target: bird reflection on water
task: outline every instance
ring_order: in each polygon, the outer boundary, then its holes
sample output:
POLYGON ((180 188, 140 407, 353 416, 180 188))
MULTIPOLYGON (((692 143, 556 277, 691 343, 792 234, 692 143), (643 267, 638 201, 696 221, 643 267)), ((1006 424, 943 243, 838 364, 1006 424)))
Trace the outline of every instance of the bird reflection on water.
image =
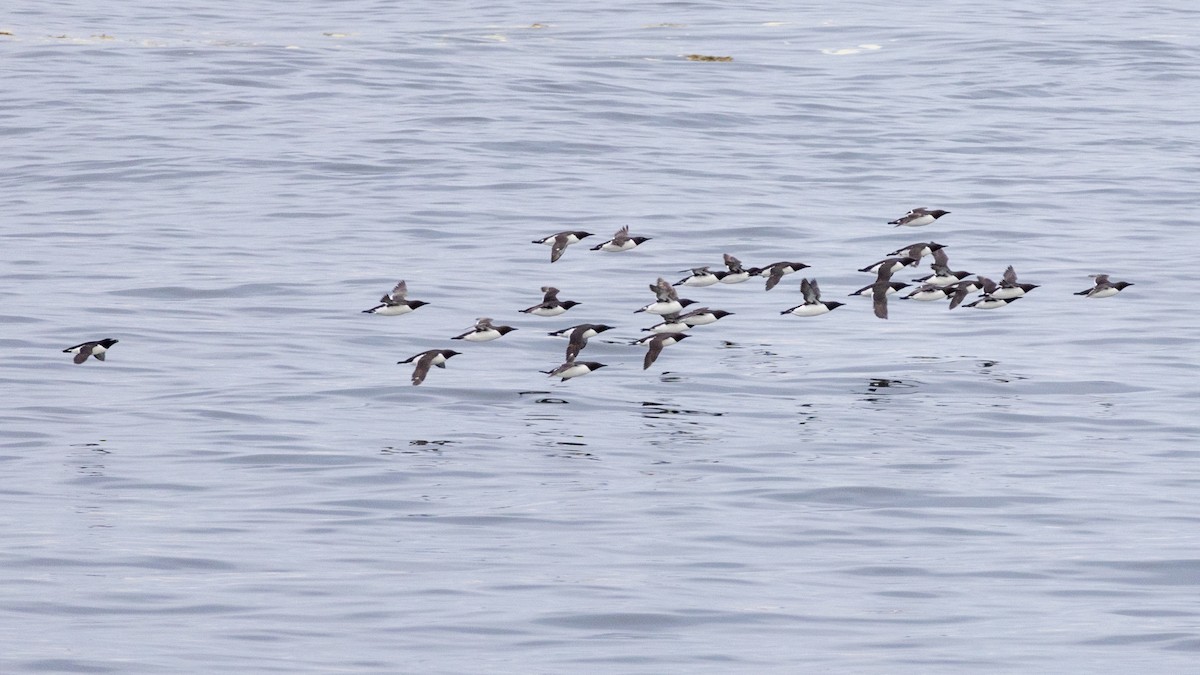
POLYGON ((457 444, 457 441, 442 440, 412 439, 408 442, 407 446, 386 446, 381 449, 380 453, 385 455, 404 454, 410 455, 429 454, 436 454, 440 455, 445 447, 457 444))
POLYGON ((911 381, 889 378, 876 377, 870 379, 867 388, 868 394, 860 399, 873 403, 880 402, 893 395, 914 392, 919 383, 911 381))
POLYGON ((681 443, 707 443, 717 436, 718 432, 710 427, 705 418, 716 418, 725 416, 724 412, 711 412, 678 406, 670 403, 643 401, 641 413, 644 421, 644 428, 649 436, 648 444, 652 446, 669 446, 681 443))
POLYGON ((654 402, 642 402, 643 411, 642 413, 644 417, 655 418, 674 415, 696 415, 718 417, 722 416, 726 413, 716 412, 709 412, 676 407, 666 404, 654 402))
POLYGON ((599 460, 597 456, 585 450, 589 445, 572 425, 564 416, 560 405, 567 405, 571 402, 566 399, 546 396, 552 392, 541 390, 520 391, 521 397, 533 397, 532 402, 537 405, 524 414, 524 425, 533 431, 535 447, 552 450, 549 456, 573 459, 586 459, 599 460))

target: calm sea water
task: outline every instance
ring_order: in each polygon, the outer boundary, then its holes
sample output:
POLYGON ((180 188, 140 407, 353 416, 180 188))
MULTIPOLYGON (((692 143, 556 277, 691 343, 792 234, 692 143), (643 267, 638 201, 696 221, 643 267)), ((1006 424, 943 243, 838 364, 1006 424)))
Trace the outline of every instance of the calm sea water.
POLYGON ((390 3, 119 3, 87 2, 22 5, 2 19, 0 223, 0 523, 0 669, 7 673, 662 672, 1186 672, 1200 652, 1199 347, 1194 309, 1200 11, 1180 0, 1117 9, 1084 2, 798 7, 788 3, 443 3, 401 8, 390 3), (931 238, 948 245, 952 266, 997 278, 1009 263, 1040 289, 998 312, 893 301, 889 322, 873 318, 866 300, 841 297, 871 280, 856 269, 903 245, 931 238), (683 293, 735 315, 701 329, 642 371, 643 348, 627 345, 651 322, 631 310, 653 299, 645 285, 700 264, 720 266, 723 252, 753 265, 797 259, 813 266, 764 293, 761 280, 683 293), (564 343, 544 333, 583 321, 614 324, 583 353, 609 368, 563 384, 540 373, 560 364, 564 343), (597 244, 625 223, 652 240, 633 252, 608 255, 575 245, 554 266, 532 238, 584 228, 597 244), (810 320, 787 316, 806 274, 847 307, 810 320), (401 318, 361 314, 400 278, 428 306, 401 318), (462 353, 416 388, 398 361, 422 350, 456 346, 462 353), (523 316, 547 283, 583 304, 558 319, 523 316), (519 328, 497 343, 451 343, 481 315, 519 328), (61 348, 106 336, 121 339, 106 361, 74 366, 61 348), (953 212, 928 228, 898 231, 885 223, 920 204, 953 212), (1137 284, 1113 299, 1076 298, 1097 271, 1137 284), (690 62, 685 55, 733 56, 733 62, 690 62))

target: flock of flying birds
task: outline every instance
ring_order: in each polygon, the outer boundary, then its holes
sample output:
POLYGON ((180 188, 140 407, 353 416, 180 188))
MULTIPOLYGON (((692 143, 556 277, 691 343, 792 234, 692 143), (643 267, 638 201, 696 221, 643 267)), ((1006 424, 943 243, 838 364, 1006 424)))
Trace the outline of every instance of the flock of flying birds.
MULTIPOLYGON (((1006 268, 999 282, 970 272, 952 270, 943 244, 921 241, 888 253, 888 257, 858 270, 876 275, 875 280, 849 295, 871 298, 876 317, 888 319, 888 296, 915 285, 901 299, 928 302, 946 300, 952 310, 976 293, 983 295, 964 306, 979 309, 996 309, 1017 301, 1039 285, 1019 282, 1013 266, 1006 268), (923 257, 931 257, 930 273, 909 283, 893 281, 893 275, 907 268, 917 268, 923 257)), ((648 370, 665 348, 688 338, 688 329, 714 323, 733 313, 704 307, 691 308, 695 301, 679 297, 676 287, 703 287, 718 284, 737 284, 754 277, 765 278, 766 291, 778 285, 783 277, 811 266, 801 262, 781 261, 761 267, 746 268, 738 258, 724 253, 725 270, 711 271, 709 265, 690 269, 689 275, 673 283, 661 277, 649 286, 656 300, 634 311, 660 316, 661 322, 642 330, 651 334, 634 342, 647 348, 642 367, 648 370)), ((589 339, 614 327, 605 324, 583 323, 548 334, 568 338, 564 363, 546 373, 563 381, 606 367, 604 363, 577 360, 589 339)), ((812 318, 830 312, 846 303, 822 300, 818 280, 805 278, 799 283, 804 302, 780 313, 812 318)), ((407 299, 407 284, 403 279, 373 307, 363 312, 387 317, 408 314, 430 303, 407 299)), ((411 379, 413 385, 422 384, 432 367, 444 368, 448 359, 461 353, 452 349, 431 349, 412 356, 398 364, 416 364, 411 379)), ((543 302, 519 311, 539 317, 556 317, 581 303, 559 300, 559 288, 542 286, 543 302)), ((478 342, 494 341, 517 329, 511 326, 496 325, 490 317, 480 317, 472 328, 451 339, 478 342)), ((593 235, 583 231, 564 231, 531 242, 551 246, 550 262, 557 262, 569 246, 593 235)), ((62 351, 74 354, 74 363, 81 364, 91 357, 104 361, 106 351, 119 341, 110 338, 82 343, 62 351)), ((651 238, 630 235, 628 225, 591 250, 620 252, 632 250, 651 238)), ((1112 282, 1107 274, 1094 274, 1092 287, 1074 294, 1092 298, 1111 297, 1133 283, 1123 281, 1112 282)), ((896 226, 919 227, 930 224, 950 212, 920 207, 889 223, 896 226)))

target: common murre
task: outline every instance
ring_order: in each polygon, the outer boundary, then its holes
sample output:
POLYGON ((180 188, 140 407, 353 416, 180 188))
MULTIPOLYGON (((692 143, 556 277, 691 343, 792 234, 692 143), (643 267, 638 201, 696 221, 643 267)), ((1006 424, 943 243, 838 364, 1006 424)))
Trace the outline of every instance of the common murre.
POLYGON ((447 360, 460 352, 448 349, 431 349, 397 362, 399 364, 416 363, 411 380, 414 386, 419 385, 423 382, 432 366, 444 368, 447 360))
POLYGON ((680 316, 679 320, 690 327, 708 325, 734 313, 722 310, 711 310, 706 307, 702 307, 688 312, 680 316))
POLYGON ((542 244, 551 246, 551 263, 555 262, 559 260, 568 245, 577 243, 584 238, 592 235, 592 233, 581 231, 563 231, 531 242, 537 244, 542 244))
POLYGON ((891 257, 878 261, 858 270, 861 272, 877 272, 882 267, 887 267, 892 274, 907 266, 917 266, 918 260, 908 256, 891 257))
POLYGON ((563 381, 591 373, 598 369, 606 366, 606 364, 595 362, 585 362, 567 361, 551 371, 542 371, 552 377, 560 377, 562 382, 563 381))
POLYGON ((769 291, 777 285, 785 275, 793 273, 811 266, 800 262, 779 261, 762 267, 752 268, 748 271, 753 276, 766 277, 765 290, 769 291))
POLYGON ((549 333, 553 336, 567 337, 569 341, 566 350, 566 361, 573 361, 587 344, 588 339, 598 334, 612 329, 614 327, 603 324, 584 323, 570 328, 549 333))
MULTIPOLYGON (((881 282, 877 281, 866 285, 849 294, 849 296, 868 297, 872 297, 875 287, 881 282)), ((886 293, 892 294, 911 285, 907 283, 896 281, 885 281, 887 288, 886 293)))
POLYGON ((634 311, 634 313, 646 312, 662 316, 680 313, 683 307, 695 303, 688 299, 680 299, 671 284, 660 276, 655 283, 648 286, 656 295, 656 301, 648 304, 634 311))
POLYGON ((409 313, 430 303, 422 301, 406 299, 407 291, 406 282, 402 279, 395 286, 391 292, 382 296, 379 305, 363 311, 363 313, 370 313, 385 316, 396 316, 409 313))
POLYGON ((681 315, 677 313, 673 314, 663 315, 663 321, 647 328, 643 328, 641 332, 664 333, 681 333, 692 327, 681 320, 681 315))
POLYGON ((966 307, 980 309, 994 309, 1002 307, 1018 299, 1017 297, 1003 298, 997 298, 993 295, 985 295, 980 298, 964 306, 966 307))
POLYGON ((1089 276, 1095 280, 1092 288, 1077 292, 1074 294, 1091 298, 1103 298, 1110 297, 1118 293, 1122 290, 1135 284, 1131 282, 1120 281, 1115 283, 1110 281, 1110 275, 1106 274, 1095 274, 1089 276))
POLYGON ((926 283, 941 286, 945 286, 956 283, 974 274, 966 271, 952 271, 949 266, 948 257, 943 249, 938 249, 932 252, 933 261, 930 266, 933 273, 924 277, 912 280, 918 283, 926 283))
POLYGON ((986 277, 977 275, 974 280, 966 279, 943 287, 950 300, 949 309, 953 309, 960 305, 968 295, 981 291, 986 296, 997 288, 995 282, 986 277))
POLYGON ((734 284, 746 281, 751 275, 749 271, 743 268, 741 261, 737 258, 729 254, 723 254, 723 260, 727 267, 727 271, 719 272, 714 273, 720 283, 727 284, 734 284))
POLYGON ((924 226, 932 223, 939 218, 950 213, 948 211, 937 209, 932 210, 924 207, 918 207, 911 210, 904 216, 888 223, 897 226, 907 226, 911 227, 924 226))
POLYGON ((629 237, 629 226, 627 225, 616 232, 610 240, 592 247, 591 250, 600 250, 608 252, 619 252, 631 250, 641 244, 651 239, 650 237, 629 237))
POLYGON ((684 278, 672 285, 683 286, 701 287, 710 286, 718 283, 719 279, 716 274, 710 271, 708 266, 692 268, 690 276, 684 278))
POLYGON ((945 248, 945 245, 930 241, 931 242, 918 242, 891 252, 887 255, 892 256, 906 256, 919 260, 924 257, 945 248))
POLYGON ((637 340, 635 344, 641 344, 647 346, 648 350, 644 358, 643 369, 648 369, 660 355, 664 347, 673 345, 691 336, 684 333, 664 333, 645 337, 637 340))
POLYGON ((921 285, 906 295, 901 297, 901 299, 923 301, 927 302, 946 299, 947 295, 944 287, 931 283, 927 283, 921 285))
POLYGON ((114 345, 120 341, 117 339, 107 338, 101 340, 84 342, 62 350, 65 353, 69 353, 74 354, 73 362, 76 364, 82 364, 91 356, 101 361, 105 361, 105 352, 114 345))
POLYGON ((1036 284, 1024 283, 1018 283, 1016 271, 1011 264, 1005 271, 998 288, 991 293, 992 297, 999 299, 1016 298, 1024 297, 1029 292, 1040 286, 1036 284))
POLYGON ((519 310, 522 313, 532 314, 537 316, 550 317, 561 315, 573 307, 581 303, 574 301, 560 301, 558 298, 559 289, 551 286, 544 286, 540 288, 544 294, 543 301, 539 304, 525 309, 519 310))
POLYGON ((835 301, 821 302, 820 297, 820 290, 816 280, 811 281, 806 278, 801 281, 801 290, 805 303, 782 311, 781 314, 791 314, 803 317, 815 316, 829 312, 845 304, 835 301))
POLYGON ((492 323, 492 319, 487 317, 480 317, 473 328, 450 339, 463 340, 477 342, 484 342, 497 339, 517 329, 510 326, 497 326, 492 323))

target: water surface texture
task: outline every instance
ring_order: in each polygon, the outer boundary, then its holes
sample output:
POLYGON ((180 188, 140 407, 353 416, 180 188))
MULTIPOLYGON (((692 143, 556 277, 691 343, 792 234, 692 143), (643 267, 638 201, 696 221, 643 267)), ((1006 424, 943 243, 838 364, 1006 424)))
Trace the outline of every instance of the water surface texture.
POLYGON ((1200 653, 1200 453, 1196 190, 1200 175, 1200 10, 1182 0, 1121 7, 1079 2, 826 3, 422 3, 79 2, 27 3, 3 16, 0 187, 0 523, 0 670, 6 673, 929 672, 1187 672, 1200 653), (953 267, 998 278, 1008 264, 1040 289, 997 312, 893 300, 888 322, 847 293, 872 280, 857 270, 903 244, 932 239, 947 245, 953 267), (736 313, 668 349, 643 371, 646 285, 698 265, 720 266, 723 252, 754 265, 791 259, 812 265, 766 293, 761 280, 684 291, 683 296, 736 313), (608 368, 562 384, 541 373, 561 363, 565 341, 544 334, 582 321, 613 324, 583 352, 608 368), (399 318, 362 314, 401 278, 427 306, 399 318), (824 317, 790 317, 804 275, 845 306, 824 317), (449 346, 464 352, 415 388, 402 358, 449 346), (557 319, 523 315, 546 284, 583 304, 557 319), (450 342, 482 315, 519 330, 493 343, 450 342), (596 233, 555 262, 532 239, 574 228, 596 233), (106 360, 74 365, 61 348, 99 337, 120 338, 106 360), (625 224, 652 241, 620 255, 587 250, 625 224), (1077 298, 1095 272, 1136 283, 1112 299, 1077 298), (916 205, 952 212, 921 230, 886 225, 916 205))

